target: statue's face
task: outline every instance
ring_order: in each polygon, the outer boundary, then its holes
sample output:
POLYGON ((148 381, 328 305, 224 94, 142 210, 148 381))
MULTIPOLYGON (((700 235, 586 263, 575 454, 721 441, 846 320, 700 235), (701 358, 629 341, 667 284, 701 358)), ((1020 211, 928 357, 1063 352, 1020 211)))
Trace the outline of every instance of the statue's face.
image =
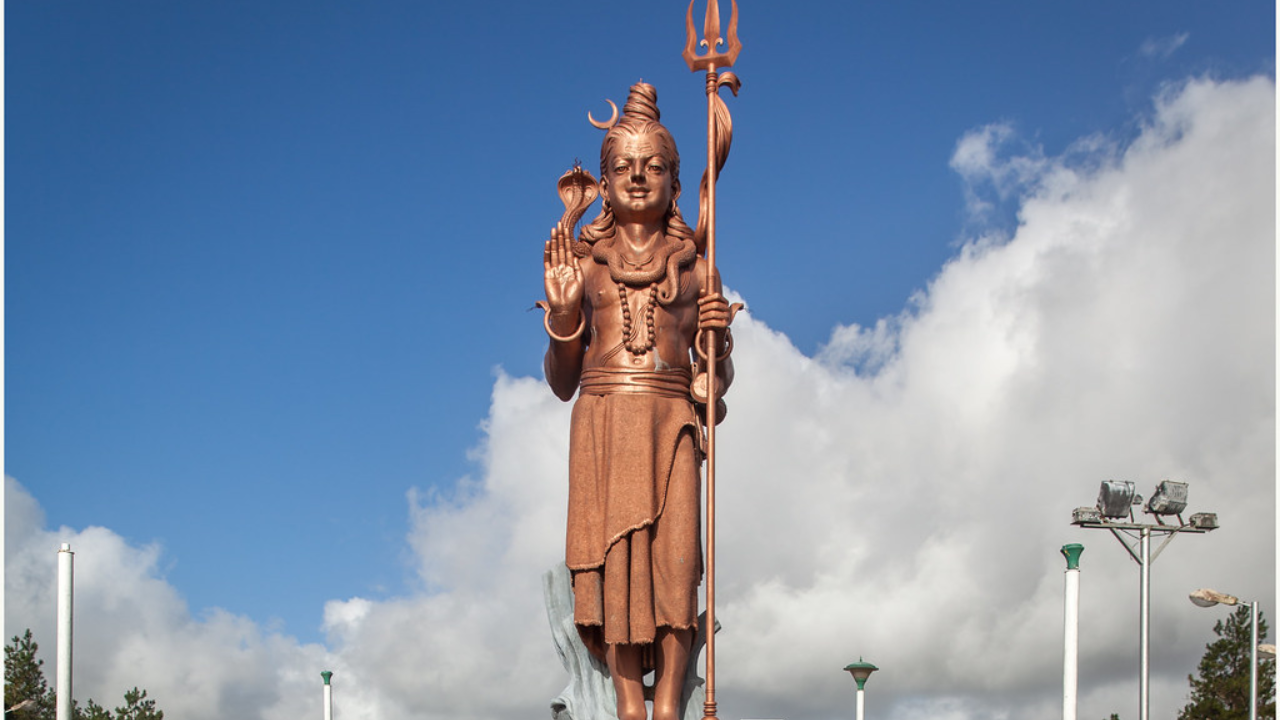
POLYGON ((654 132, 643 132, 638 134, 627 134, 616 143, 606 160, 604 176, 601 181, 602 193, 611 205, 616 221, 624 223, 637 222, 660 222, 664 220, 672 202, 678 192, 678 184, 672 173, 671 163, 662 153, 659 139, 654 132))

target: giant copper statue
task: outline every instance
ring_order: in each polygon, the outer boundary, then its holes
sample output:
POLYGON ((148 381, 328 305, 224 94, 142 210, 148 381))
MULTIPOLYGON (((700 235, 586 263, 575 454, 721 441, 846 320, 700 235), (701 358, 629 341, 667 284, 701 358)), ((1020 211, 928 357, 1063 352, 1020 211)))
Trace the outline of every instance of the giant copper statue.
MULTIPOLYGON (((558 186, 567 211, 544 246, 545 327, 550 339, 543 366, 548 384, 562 401, 577 398, 572 411, 569 459, 569 497, 565 563, 572 579, 573 621, 586 649, 608 669, 615 693, 618 720, 647 720, 643 676, 653 670, 653 720, 677 720, 699 614, 698 591, 703 575, 701 504, 702 467, 724 407, 720 397, 734 379, 729 328, 735 310, 722 295, 713 255, 714 235, 706 196, 714 191, 714 170, 704 179, 698 232, 685 223, 676 201, 681 196, 680 159, 673 137, 661 123, 655 88, 643 82, 632 86, 620 120, 614 111, 601 146, 599 183, 578 166, 565 175, 558 186), (574 225, 597 195, 603 200, 599 215, 573 236, 574 225)), ((710 154, 718 171, 729 149, 725 114, 719 151, 710 154)), ((714 96, 718 78, 709 67, 709 94, 714 96)), ((737 89, 736 77, 719 81, 737 89)))

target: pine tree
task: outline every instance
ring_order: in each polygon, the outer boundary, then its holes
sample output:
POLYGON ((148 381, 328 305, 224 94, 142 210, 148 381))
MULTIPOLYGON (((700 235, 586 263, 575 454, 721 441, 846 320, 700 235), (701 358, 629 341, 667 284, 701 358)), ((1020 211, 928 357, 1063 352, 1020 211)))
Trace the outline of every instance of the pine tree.
POLYGON ((163 720, 164 715, 163 711, 157 710, 155 701, 147 698, 147 691, 135 688, 125 693, 125 706, 116 708, 115 720, 163 720))
MULTIPOLYGON (((1188 676, 1191 689, 1190 701, 1178 715, 1178 720, 1244 720, 1248 717, 1250 680, 1251 644, 1250 610, 1249 606, 1239 606, 1225 622, 1220 620, 1215 623, 1214 632, 1218 639, 1206 645, 1206 651, 1198 666, 1199 677, 1188 676)), ((1257 688, 1258 694, 1258 717, 1262 720, 1275 720, 1274 684, 1275 680, 1275 667, 1273 662, 1259 663, 1257 688)), ((1258 622, 1259 643, 1266 639, 1268 627, 1259 611, 1258 622)))
MULTIPOLYGON (((36 657, 38 647, 28 628, 22 637, 15 636, 5 648, 5 720, 54 720, 56 716, 56 692, 49 688, 43 673, 43 661, 36 657)), ((147 691, 135 687, 124 694, 125 705, 116 708, 114 714, 90 698, 83 709, 73 699, 71 713, 74 720, 163 720, 164 712, 156 708, 156 700, 147 698, 147 691)))
POLYGON ((73 715, 74 720, 113 720, 112 714, 93 700, 89 699, 84 709, 78 708, 78 703, 74 704, 73 715))
POLYGON ((43 660, 36 658, 38 647, 31 632, 28 628, 23 636, 14 636, 9 644, 5 645, 5 684, 4 703, 6 720, 49 720, 55 716, 55 697, 43 674, 43 660))

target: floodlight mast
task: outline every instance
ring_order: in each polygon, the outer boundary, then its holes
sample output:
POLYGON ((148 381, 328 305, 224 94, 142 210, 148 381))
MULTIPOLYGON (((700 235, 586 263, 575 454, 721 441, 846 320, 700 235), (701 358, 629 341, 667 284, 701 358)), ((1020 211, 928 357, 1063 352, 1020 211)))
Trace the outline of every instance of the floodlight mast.
POLYGON ((1149 720, 1150 620, 1150 566, 1176 535, 1182 533, 1204 534, 1219 527, 1215 513, 1195 513, 1185 523, 1181 515, 1187 504, 1188 484, 1163 479, 1150 500, 1144 505, 1143 512, 1154 516, 1155 523, 1139 523, 1134 518, 1132 506, 1143 505, 1143 498, 1135 493, 1135 484, 1131 481, 1102 481, 1097 503, 1094 508, 1081 507, 1074 510, 1072 524, 1084 528, 1103 528, 1111 532, 1140 567, 1140 635, 1139 720, 1149 720), (1152 533, 1165 536, 1158 548, 1151 552, 1152 533), (1163 518, 1176 517, 1177 525, 1167 523, 1163 518), (1137 541, 1132 546, 1126 537, 1137 541))

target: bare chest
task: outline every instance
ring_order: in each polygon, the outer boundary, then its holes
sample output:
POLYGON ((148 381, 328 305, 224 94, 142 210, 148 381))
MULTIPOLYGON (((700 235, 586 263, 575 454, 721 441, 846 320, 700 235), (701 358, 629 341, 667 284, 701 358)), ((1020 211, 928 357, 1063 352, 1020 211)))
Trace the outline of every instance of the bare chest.
POLYGON ((584 263, 584 303, 592 335, 591 345, 588 351, 587 364, 616 365, 642 367, 687 367, 689 363, 688 351, 693 341, 697 323, 697 284, 690 268, 680 270, 675 297, 669 303, 660 299, 661 283, 633 286, 615 281, 606 266, 588 259, 584 263))

